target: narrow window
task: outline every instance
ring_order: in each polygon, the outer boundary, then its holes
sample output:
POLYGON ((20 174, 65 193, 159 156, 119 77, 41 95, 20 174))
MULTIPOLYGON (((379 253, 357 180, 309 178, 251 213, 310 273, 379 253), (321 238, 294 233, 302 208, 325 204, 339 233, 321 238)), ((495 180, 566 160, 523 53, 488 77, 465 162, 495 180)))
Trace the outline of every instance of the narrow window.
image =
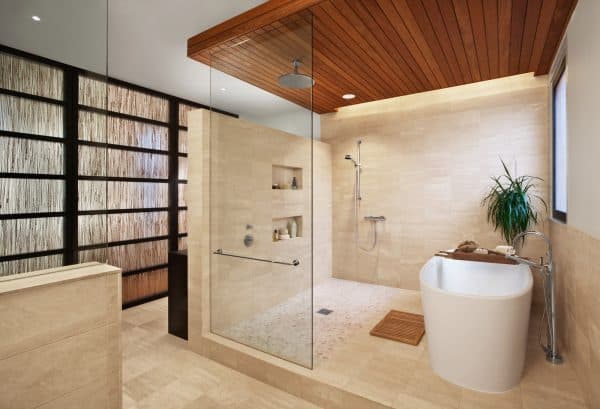
POLYGON ((555 79, 553 85, 553 217, 558 220, 566 223, 567 215, 567 129, 567 74, 566 61, 563 61, 555 79))

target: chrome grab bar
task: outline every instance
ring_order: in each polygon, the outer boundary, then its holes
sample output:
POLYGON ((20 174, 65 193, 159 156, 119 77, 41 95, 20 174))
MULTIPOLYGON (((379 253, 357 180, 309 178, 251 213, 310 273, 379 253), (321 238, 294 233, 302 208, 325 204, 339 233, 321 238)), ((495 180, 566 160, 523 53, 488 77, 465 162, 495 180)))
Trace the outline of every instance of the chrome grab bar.
POLYGON ((217 250, 213 252, 213 254, 243 259, 272 263, 277 264, 295 266, 297 266, 301 263, 296 259, 294 259, 291 263, 289 262, 285 262, 266 259, 250 257, 246 256, 237 255, 226 253, 221 249, 217 249, 217 250))

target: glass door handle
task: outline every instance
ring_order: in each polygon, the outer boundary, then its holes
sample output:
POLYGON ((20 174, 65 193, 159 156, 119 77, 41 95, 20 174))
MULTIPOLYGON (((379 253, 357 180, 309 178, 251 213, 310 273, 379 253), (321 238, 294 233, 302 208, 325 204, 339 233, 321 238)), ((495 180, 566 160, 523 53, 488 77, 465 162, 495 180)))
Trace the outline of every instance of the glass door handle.
POLYGON ((218 255, 237 258, 250 260, 278 264, 284 265, 297 266, 300 264, 299 260, 295 259, 291 262, 287 262, 271 260, 267 259, 244 256, 227 253, 226 253, 221 249, 217 249, 217 250, 213 252, 213 254, 218 255))

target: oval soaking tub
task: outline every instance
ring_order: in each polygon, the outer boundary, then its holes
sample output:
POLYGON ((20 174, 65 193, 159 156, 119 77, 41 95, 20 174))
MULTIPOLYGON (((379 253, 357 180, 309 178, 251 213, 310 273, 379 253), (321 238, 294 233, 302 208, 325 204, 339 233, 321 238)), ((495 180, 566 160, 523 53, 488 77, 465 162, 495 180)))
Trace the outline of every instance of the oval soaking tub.
POLYGON ((420 272, 421 292, 431 369, 443 378, 457 385, 478 391, 496 393, 506 391, 518 385, 522 374, 526 355, 529 318, 533 283, 531 271, 527 266, 455 260, 436 256, 429 260, 420 272))

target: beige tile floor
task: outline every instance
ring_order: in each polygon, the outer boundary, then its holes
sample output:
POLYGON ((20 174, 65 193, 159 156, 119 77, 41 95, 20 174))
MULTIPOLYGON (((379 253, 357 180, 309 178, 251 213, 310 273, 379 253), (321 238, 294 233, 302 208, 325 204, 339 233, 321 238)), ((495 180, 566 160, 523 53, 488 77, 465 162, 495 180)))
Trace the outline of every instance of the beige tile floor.
MULTIPOLYGON (((310 373, 316 378, 397 409, 586 409, 577 380, 568 360, 562 366, 552 366, 547 363, 537 345, 535 320, 532 325, 526 369, 521 385, 505 394, 482 394, 458 387, 438 378, 428 366, 427 337, 416 347, 370 336, 368 332, 389 308, 421 313, 419 292, 395 289, 392 293, 377 286, 334 280, 334 288, 329 284, 326 292, 315 292, 315 307, 329 307, 335 310, 331 316, 315 318, 315 341, 335 335, 338 342, 314 349, 322 353, 316 357, 315 370, 310 373), (356 315, 357 292, 370 294, 365 305, 356 315), (344 332, 333 320, 343 322, 344 332)), ((124 373, 123 408, 314 408, 315 406, 188 351, 184 341, 166 334, 166 298, 126 310, 123 314, 124 373)))
POLYGON ((319 409, 313 405, 203 357, 188 350, 186 342, 167 333, 167 298, 159 300, 123 311, 122 333, 123 347, 123 409, 143 408, 170 409, 263 409, 319 409))

